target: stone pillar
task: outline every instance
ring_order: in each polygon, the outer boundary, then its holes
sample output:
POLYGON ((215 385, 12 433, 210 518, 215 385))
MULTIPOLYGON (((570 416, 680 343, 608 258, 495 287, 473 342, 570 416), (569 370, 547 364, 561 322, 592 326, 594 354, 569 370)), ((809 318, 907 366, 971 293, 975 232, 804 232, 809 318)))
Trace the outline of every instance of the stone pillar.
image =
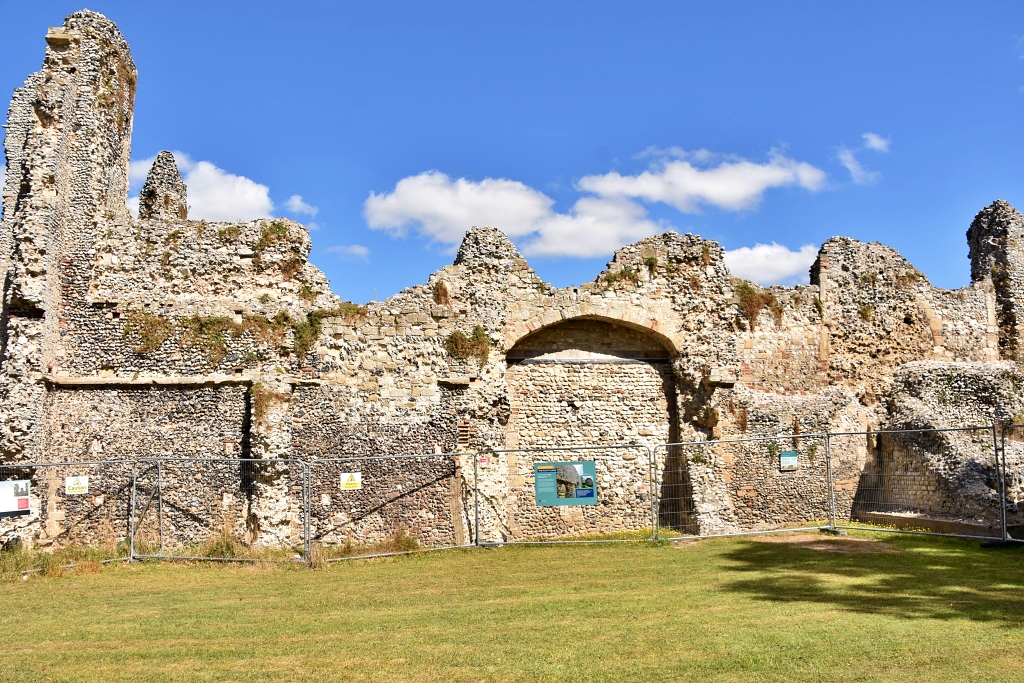
POLYGON ((1020 360, 1022 356, 1021 327, 1024 323, 1024 252, 1020 249, 1024 238, 1024 217, 1008 203, 1002 200, 997 200, 977 214, 967 232, 972 282, 990 281, 995 292, 1000 356, 1005 359, 1020 360))

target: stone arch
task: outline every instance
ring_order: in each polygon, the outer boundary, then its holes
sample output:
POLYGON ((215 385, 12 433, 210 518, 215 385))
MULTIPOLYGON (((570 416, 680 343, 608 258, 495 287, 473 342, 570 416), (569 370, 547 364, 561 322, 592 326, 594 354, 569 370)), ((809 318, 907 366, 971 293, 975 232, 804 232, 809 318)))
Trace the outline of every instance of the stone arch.
POLYGON ((532 336, 547 328, 575 320, 595 320, 630 329, 654 339, 669 352, 671 358, 677 355, 684 341, 678 333, 671 332, 666 320, 674 318, 670 311, 649 311, 640 306, 619 304, 608 306, 596 306, 589 304, 577 304, 566 310, 554 309, 545 309, 537 311, 530 315, 524 315, 517 321, 512 322, 506 330, 505 345, 507 349, 512 349, 525 338, 532 336))
MULTIPOLYGON (((674 363, 678 348, 666 335, 634 322, 611 318, 605 315, 582 315, 546 324, 520 337, 506 352, 507 374, 512 417, 506 427, 506 443, 508 448, 530 448, 639 442, 650 446, 680 441, 680 396, 674 363)), ((690 478, 678 447, 657 450, 656 465, 661 473, 659 494, 665 503, 659 513, 661 525, 682 530, 691 528, 693 521, 690 478)), ((646 492, 637 492, 634 504, 648 510, 645 519, 649 525, 649 501, 646 492)), ((531 514, 526 510, 518 511, 524 522, 531 514)))

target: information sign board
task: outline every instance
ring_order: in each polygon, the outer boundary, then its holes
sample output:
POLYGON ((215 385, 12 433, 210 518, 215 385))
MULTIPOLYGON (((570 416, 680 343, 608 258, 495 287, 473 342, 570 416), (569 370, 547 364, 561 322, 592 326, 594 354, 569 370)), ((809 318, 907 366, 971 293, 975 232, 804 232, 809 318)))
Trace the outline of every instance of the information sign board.
POLYGON ((65 495, 81 495, 88 494, 89 485, 88 476, 73 476, 65 478, 65 495))
POLYGON ((552 462, 534 463, 535 498, 537 506, 597 505, 596 467, 594 461, 583 461, 581 462, 552 462))
POLYGON ((15 480, 13 481, 0 481, 0 517, 5 517, 29 514, 30 502, 30 480, 15 480))
POLYGON ((779 455, 779 465, 780 471, 796 471, 798 468, 798 453, 795 451, 781 451, 779 455))

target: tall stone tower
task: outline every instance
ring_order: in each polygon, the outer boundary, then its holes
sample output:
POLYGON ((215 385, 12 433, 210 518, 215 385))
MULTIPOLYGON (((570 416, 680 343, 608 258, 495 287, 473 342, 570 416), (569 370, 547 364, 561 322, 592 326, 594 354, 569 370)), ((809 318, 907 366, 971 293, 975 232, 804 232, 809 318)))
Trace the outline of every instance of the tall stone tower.
POLYGON ((92 249, 97 236, 130 226, 131 218, 126 206, 131 129, 137 73, 126 42, 114 23, 96 12, 82 11, 70 15, 61 27, 48 29, 43 67, 14 93, 8 113, 5 148, 7 166, 0 231, 0 271, 3 277, 3 303, 0 319, 0 401, 8 415, 0 431, 0 457, 33 457, 38 440, 40 405, 44 391, 40 379, 62 356, 61 324, 69 307, 87 304, 84 299, 93 259, 92 249))
POLYGON ((1024 351, 1021 335, 1024 330, 1024 217, 1006 201, 997 200, 977 214, 967 232, 972 282, 990 280, 996 297, 996 312, 999 329, 999 345, 1001 358, 1021 361, 1024 351))

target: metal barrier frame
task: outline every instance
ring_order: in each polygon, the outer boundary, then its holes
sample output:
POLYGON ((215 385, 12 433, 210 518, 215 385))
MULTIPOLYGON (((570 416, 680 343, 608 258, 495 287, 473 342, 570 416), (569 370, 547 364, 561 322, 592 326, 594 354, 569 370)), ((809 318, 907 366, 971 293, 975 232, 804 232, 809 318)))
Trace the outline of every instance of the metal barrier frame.
POLYGON ((300 561, 307 564, 309 560, 309 512, 308 463, 300 459, 284 458, 196 458, 151 457, 134 460, 131 503, 130 552, 130 561, 148 559, 190 561, 274 563, 286 564, 296 562, 292 559, 250 558, 231 558, 196 555, 163 554, 163 511, 162 464, 171 462, 182 463, 193 462, 198 463, 235 464, 242 468, 244 463, 285 464, 289 466, 296 464, 301 466, 302 483, 300 505, 302 510, 303 550, 300 561), (137 492, 138 472, 139 464, 157 464, 158 479, 160 542, 161 554, 141 554, 135 552, 137 492))
MULTIPOLYGON (((483 450, 445 453, 426 453, 380 456, 352 456, 306 460, 294 458, 196 458, 150 457, 131 460, 126 459, 49 462, 3 462, 0 467, 30 470, 41 468, 120 465, 131 468, 131 494, 127 506, 128 556, 105 560, 104 563, 154 559, 219 562, 255 562, 292 563, 292 559, 210 557, 164 553, 163 474, 166 463, 200 463, 245 465, 268 464, 286 465, 299 468, 301 479, 300 500, 303 553, 300 561, 309 564, 312 558, 311 503, 314 471, 319 464, 445 458, 460 459, 461 482, 468 482, 465 458, 473 458, 472 493, 472 538, 458 544, 326 559, 329 563, 445 550, 506 545, 537 545, 623 543, 638 542, 631 539, 560 539, 481 541, 480 524, 480 457, 505 454, 579 453, 632 450, 646 452, 652 542, 746 536, 820 530, 841 533, 847 530, 856 530, 926 536, 949 537, 1009 544, 1024 543, 1024 539, 1010 538, 1007 527, 1007 468, 1006 447, 1007 433, 1014 429, 1024 429, 1024 424, 995 422, 991 425, 943 428, 927 428, 786 434, 743 438, 682 441, 651 446, 641 443, 483 450), (836 508, 836 486, 832 456, 833 437, 914 434, 980 432, 990 431, 994 450, 999 502, 999 536, 990 536, 898 529, 838 522, 836 508), (803 526, 707 534, 686 534, 670 537, 662 536, 659 513, 662 500, 658 485, 657 455, 660 449, 693 447, 710 448, 722 445, 797 439, 822 439, 825 447, 828 526, 803 526), (139 467, 155 464, 158 525, 161 552, 157 554, 136 553, 139 467)), ((32 569, 19 572, 25 575, 43 570, 32 569)), ((684 456, 683 465, 688 467, 689 459, 684 456)))
MULTIPOLYGON (((311 517, 310 511, 314 468, 321 463, 333 463, 379 461, 389 460, 436 459, 441 458, 458 459, 472 453, 458 452, 428 453, 381 456, 351 456, 331 458, 319 458, 307 462, 307 503, 305 536, 306 542, 306 558, 311 557, 312 541, 312 536, 309 525, 311 517)), ((324 559, 326 563, 339 562, 360 559, 370 559, 444 550, 461 549, 474 547, 476 543, 468 543, 420 548, 401 551, 368 554, 324 559)), ((473 501, 475 510, 477 505, 478 487, 477 473, 474 459, 473 501)))
MULTIPOLYGON (((830 524, 834 529, 835 506, 831 459, 827 433, 802 433, 732 439, 724 439, 700 440, 659 444, 653 447, 651 453, 652 491, 654 491, 657 472, 657 463, 656 454, 661 449, 665 449, 667 456, 668 448, 691 446, 710 447, 727 444, 740 443, 766 442, 796 438, 823 439, 825 446, 825 458, 827 465, 827 487, 828 497, 827 501, 831 515, 830 524)), ((659 519, 660 495, 656 499, 652 498, 652 526, 654 533, 652 540, 659 541, 668 541, 719 538, 805 531, 819 531, 821 526, 804 526, 773 529, 741 531, 712 534, 683 535, 671 537, 662 537, 659 519)))
MULTIPOLYGON (((6 468, 15 469, 25 469, 85 466, 112 465, 132 465, 131 483, 132 497, 127 508, 128 518, 125 520, 128 526, 129 538, 129 548, 127 556, 103 560, 103 564, 118 562, 131 562, 133 558, 131 549, 132 523, 132 518, 134 507, 135 461, 124 459, 116 459, 114 460, 94 460, 50 462, 41 463, 37 462, 0 462, 0 469, 6 468)), ((18 572, 22 575, 44 571, 41 568, 18 572)), ((62 568, 70 568, 76 565, 72 564, 63 566, 62 568)), ((42 513, 37 519, 42 521, 42 513)))
POLYGON ((1008 537, 1005 522, 1005 453, 1003 457, 1003 468, 1001 472, 999 465, 1002 446, 997 438, 998 422, 993 424, 968 427, 942 428, 925 428, 840 432, 829 432, 829 438, 836 436, 860 436, 894 434, 934 433, 978 432, 991 431, 998 480, 999 482, 998 492, 1000 499, 1001 532, 999 536, 986 536, 900 529, 895 529, 880 527, 859 526, 851 524, 833 524, 833 529, 852 530, 863 530, 887 533, 895 533, 913 535, 947 537, 1003 543, 1012 543, 1020 541, 1008 537))
MULTIPOLYGON (((473 453, 475 479, 478 481, 478 473, 479 460, 481 456, 496 454, 575 452, 582 452, 600 450, 624 450, 633 449, 647 452, 647 462, 649 494, 653 502, 653 486, 652 469, 653 459, 651 447, 641 443, 604 445, 530 448, 522 449, 484 449, 473 453)), ((583 539, 524 541, 480 542, 479 533, 480 526, 479 519, 479 488, 477 484, 477 493, 475 503, 474 538, 474 545, 482 547, 491 547, 505 545, 539 545, 605 543, 631 543, 637 541, 628 539, 583 539)), ((652 517, 652 526, 651 541, 655 540, 655 532, 654 521, 652 517)))

